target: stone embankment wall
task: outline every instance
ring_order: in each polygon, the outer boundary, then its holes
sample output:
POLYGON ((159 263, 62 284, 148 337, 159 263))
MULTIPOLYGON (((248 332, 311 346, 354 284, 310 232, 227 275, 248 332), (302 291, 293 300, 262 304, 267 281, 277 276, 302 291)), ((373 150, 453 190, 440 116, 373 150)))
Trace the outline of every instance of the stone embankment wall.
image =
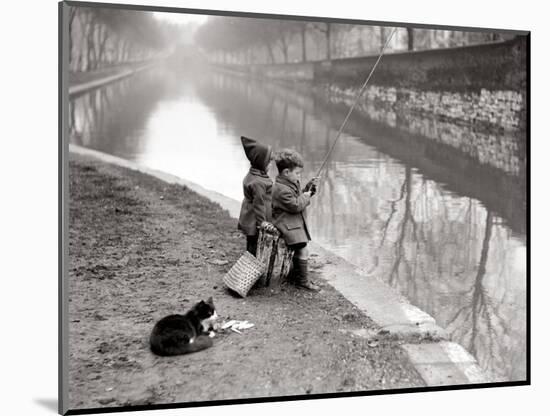
MULTIPOLYGON (((398 128, 415 132, 460 150, 484 164, 489 164, 516 176, 524 172, 527 116, 527 105, 528 37, 519 36, 510 41, 456 48, 389 54, 383 57, 359 103, 357 111, 370 118, 387 123, 398 128)), ((331 103, 351 105, 359 89, 375 63, 377 56, 306 63, 250 66, 225 69, 280 81, 309 83, 331 103)))
MULTIPOLYGON (((379 121, 401 130, 420 135, 459 150, 466 155, 482 164, 487 164, 516 176, 524 174, 525 166, 525 132, 517 126, 517 113, 510 117, 514 124, 502 119, 510 107, 505 104, 499 104, 506 108, 502 113, 493 115, 492 111, 485 109, 481 112, 491 118, 484 119, 481 115, 473 121, 468 113, 468 106, 464 96, 455 97, 454 105, 445 111, 443 104, 438 104, 438 94, 433 92, 421 93, 424 97, 416 101, 420 109, 404 99, 393 101, 391 92, 379 90, 383 88, 374 86, 366 89, 365 98, 359 102, 355 110, 374 120, 379 121)), ((351 106, 355 99, 356 90, 341 90, 337 85, 332 85, 322 92, 331 103, 351 106)))

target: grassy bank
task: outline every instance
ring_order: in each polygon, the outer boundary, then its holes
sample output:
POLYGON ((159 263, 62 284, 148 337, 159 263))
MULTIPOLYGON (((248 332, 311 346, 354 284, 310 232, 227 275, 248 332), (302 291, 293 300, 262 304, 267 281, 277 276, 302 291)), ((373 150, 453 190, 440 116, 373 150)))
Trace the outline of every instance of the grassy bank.
MULTIPOLYGON (((223 287, 222 277, 244 250, 245 240, 236 229, 236 221, 217 205, 182 186, 168 184, 138 172, 71 155, 70 165, 69 252, 69 384, 70 408, 109 407, 116 406, 372 390, 420 386, 424 384, 399 347, 399 340, 380 334, 375 342, 354 335, 353 331, 362 329, 373 333, 379 330, 374 323, 331 287, 321 281, 322 291, 314 294, 286 284, 278 294, 266 289, 253 291, 246 299, 235 297, 223 287), (190 355, 166 358, 153 356, 148 347, 148 336, 155 322, 167 314, 184 312, 196 302, 212 295, 221 319, 248 320, 256 325, 241 334, 231 332, 217 334, 212 348, 190 355)), ((324 267, 315 257, 312 262, 312 270, 324 267)))

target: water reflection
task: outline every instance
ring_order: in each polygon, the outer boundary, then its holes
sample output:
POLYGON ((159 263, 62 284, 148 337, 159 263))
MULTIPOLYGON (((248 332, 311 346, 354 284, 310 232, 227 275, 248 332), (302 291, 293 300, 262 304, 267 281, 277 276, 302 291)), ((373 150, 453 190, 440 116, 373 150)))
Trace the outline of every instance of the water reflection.
MULTIPOLYGON (((413 303, 436 318, 437 322, 448 330, 452 338, 470 351, 494 380, 520 380, 525 378, 525 316, 526 312, 525 193, 521 178, 512 177, 492 168, 481 167, 449 148, 412 133, 361 117, 352 117, 326 169, 322 186, 309 214, 314 240, 396 288, 413 303)), ((204 73, 192 78, 188 74, 159 68, 71 100, 70 129, 72 142, 137 161, 191 180, 237 199, 241 199, 241 182, 248 166, 240 145, 240 135, 259 138, 277 148, 294 147, 304 155, 306 166, 303 176, 307 179, 315 173, 329 148, 343 117, 344 108, 330 106, 306 91, 219 74, 204 73)))
POLYGON ((150 72, 144 72, 139 75, 140 88, 135 88, 134 79, 126 78, 105 88, 98 89, 71 99, 69 103, 69 128, 72 142, 79 145, 93 148, 97 150, 108 149, 111 153, 132 158, 136 155, 142 153, 148 137, 145 131, 145 127, 149 118, 154 111, 154 106, 159 99, 167 94, 164 86, 158 84, 158 79, 150 72))

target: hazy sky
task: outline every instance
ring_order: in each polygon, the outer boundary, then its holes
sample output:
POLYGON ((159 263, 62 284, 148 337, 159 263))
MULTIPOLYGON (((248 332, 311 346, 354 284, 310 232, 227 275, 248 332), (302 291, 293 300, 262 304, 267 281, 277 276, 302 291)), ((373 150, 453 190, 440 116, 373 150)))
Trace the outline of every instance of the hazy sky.
POLYGON ((208 16, 204 15, 192 14, 176 13, 172 13, 154 12, 155 17, 166 20, 176 23, 184 23, 193 22, 202 23, 206 20, 208 16))

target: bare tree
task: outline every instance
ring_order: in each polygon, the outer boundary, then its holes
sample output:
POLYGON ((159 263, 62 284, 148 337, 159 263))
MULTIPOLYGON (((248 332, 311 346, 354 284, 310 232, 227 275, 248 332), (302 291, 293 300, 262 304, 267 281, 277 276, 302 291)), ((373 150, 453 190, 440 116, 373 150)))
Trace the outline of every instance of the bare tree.
POLYGON ((277 28, 278 34, 278 38, 283 56, 284 63, 289 63, 289 57, 290 37, 293 35, 290 31, 290 26, 284 22, 280 21, 277 28))
POLYGON ((332 60, 331 48, 332 50, 332 24, 328 22, 325 23, 317 22, 312 24, 313 29, 314 29, 325 35, 326 58, 326 60, 332 60))
POLYGON ((308 26, 307 22, 303 22, 300 26, 301 47, 301 52, 302 50, 301 57, 301 61, 306 63, 307 59, 307 49, 306 38, 308 26))
POLYGON ((88 18, 86 26, 86 44, 87 46, 86 51, 87 55, 86 66, 86 71, 93 70, 94 68, 94 40, 95 20, 95 16, 93 12, 90 12, 87 14, 88 18))
POLYGON ((69 20, 68 24, 69 36, 68 42, 69 40, 69 64, 72 64, 73 59, 73 55, 72 51, 73 47, 73 26, 77 13, 77 9, 74 7, 68 6, 69 12, 69 20))
POLYGON ((409 27, 406 28, 407 34, 407 50, 410 51, 414 50, 414 33, 413 28, 409 27))
POLYGON ((165 50, 176 42, 178 37, 174 35, 179 29, 173 25, 161 23, 149 13, 137 11, 118 10, 80 7, 70 7, 70 37, 71 51, 76 53, 71 56, 71 62, 76 62, 75 69, 87 71, 96 69, 112 61, 124 61, 149 58, 165 50), (80 42, 79 48, 73 51, 76 39, 80 42))

